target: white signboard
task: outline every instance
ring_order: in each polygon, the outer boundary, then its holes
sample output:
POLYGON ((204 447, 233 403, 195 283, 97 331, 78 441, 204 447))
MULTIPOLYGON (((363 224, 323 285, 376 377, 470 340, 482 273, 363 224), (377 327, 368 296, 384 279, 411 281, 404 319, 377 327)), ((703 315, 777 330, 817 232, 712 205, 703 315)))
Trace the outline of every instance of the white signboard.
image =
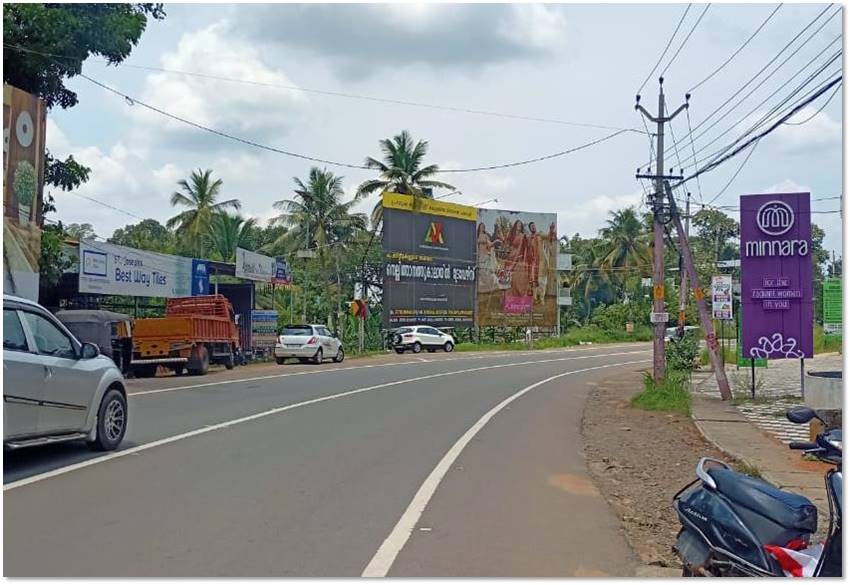
POLYGON ((572 271, 572 254, 563 253, 559 253, 557 260, 557 271, 572 271))
POLYGON ((711 293, 712 307, 712 315, 713 319, 724 320, 733 320, 732 283, 732 279, 731 275, 716 275, 712 277, 711 293))
POLYGON ((276 262, 274 258, 236 247, 236 259, 235 276, 250 280, 270 282, 276 273, 276 262))
POLYGON ((144 251, 112 244, 87 241, 80 241, 79 292, 86 293, 151 297, 173 297, 192 296, 192 259, 144 251))

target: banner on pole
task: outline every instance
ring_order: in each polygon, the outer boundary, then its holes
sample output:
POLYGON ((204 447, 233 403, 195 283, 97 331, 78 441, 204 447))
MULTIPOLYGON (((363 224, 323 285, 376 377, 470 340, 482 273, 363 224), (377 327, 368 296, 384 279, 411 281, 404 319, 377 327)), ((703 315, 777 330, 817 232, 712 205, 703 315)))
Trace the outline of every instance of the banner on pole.
POLYGON ((712 318, 718 320, 733 320, 732 289, 732 279, 731 275, 716 275, 712 277, 711 289, 712 311, 712 318))

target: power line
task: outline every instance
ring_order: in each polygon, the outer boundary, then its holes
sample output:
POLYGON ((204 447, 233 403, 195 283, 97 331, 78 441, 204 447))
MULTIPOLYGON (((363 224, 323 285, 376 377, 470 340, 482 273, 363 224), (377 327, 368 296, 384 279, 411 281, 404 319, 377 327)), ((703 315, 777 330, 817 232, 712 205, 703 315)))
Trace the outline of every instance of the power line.
POLYGON ((98 204, 102 206, 106 207, 124 214, 130 217, 144 221, 144 220, 149 219, 140 216, 133 213, 96 199, 73 191, 68 192, 75 196, 98 204))
MULTIPOLYGON (((742 92, 754 82, 798 39, 810 28, 817 22, 820 18, 832 5, 831 3, 823 10, 788 42, 770 61, 757 72, 742 86, 737 90, 719 106, 695 126, 694 129, 698 129, 710 120, 738 95, 742 92)), ((826 19, 814 33, 796 49, 778 66, 769 74, 765 78, 759 85, 750 92, 747 97, 773 75, 795 54, 800 50, 833 18, 842 10, 840 6, 833 14, 826 19)))
POLYGON ((842 76, 841 75, 830 81, 820 88, 811 96, 802 101, 768 128, 725 155, 716 159, 680 181, 676 186, 681 185, 692 179, 712 170, 738 154, 754 143, 771 133, 783 123, 810 103, 831 89, 842 81, 842 76))
POLYGON ((636 94, 640 94, 640 93, 660 64, 667 52, 673 40, 677 34, 692 5, 688 4, 683 13, 676 27, 668 41, 658 60, 636 92, 636 94))
POLYGON ((691 29, 671 59, 663 70, 662 69, 661 76, 663 77, 666 72, 676 59, 681 51, 688 41, 695 30, 698 26, 710 7, 711 5, 709 2, 706 6, 702 13, 701 13, 691 29))
POLYGON ((732 183, 737 177, 740 173, 749 160, 752 155, 755 151, 759 143, 760 142, 756 141, 752 148, 743 160, 739 167, 726 184, 720 192, 705 205, 710 205, 724 194, 732 183))
MULTIPOLYGON (((693 136, 693 133, 689 111, 690 108, 686 108, 686 113, 688 124, 691 146, 694 162, 694 168, 696 165, 696 154, 693 136)), ((701 203, 703 200, 703 196, 701 188, 701 182, 698 176, 697 178, 698 194, 701 203)))
MULTIPOLYGON (((600 124, 576 122, 558 119, 515 114, 470 108, 459 107, 374 96, 354 94, 329 90, 318 89, 229 77, 224 76, 145 65, 122 63, 113 64, 118 67, 152 71, 219 81, 264 87, 336 97, 381 103, 407 106, 501 118, 598 129, 617 130, 626 130, 631 132, 642 133, 638 128, 624 128, 600 124)), ((4 48, 27 52, 47 57, 78 60, 79 58, 42 52, 16 45, 3 44, 4 48)), ((92 61, 112 65, 108 60, 93 58, 92 61)))
POLYGON ((785 125, 796 126, 800 126, 806 124, 822 112, 829 104, 838 92, 841 86, 837 86, 833 92, 819 109, 810 116, 804 120, 799 122, 785 122, 785 125))
MULTIPOLYGON (((124 98, 131 106, 137 104, 158 114, 212 134, 260 149, 300 159, 329 165, 362 170, 371 170, 370 167, 320 158, 292 152, 266 145, 217 130, 178 116, 146 103, 121 92, 86 75, 81 73, 80 76, 94 84, 114 94, 124 98)), ((462 169, 441 169, 439 173, 461 173, 482 171, 521 166, 560 157, 606 141, 631 130, 622 129, 599 139, 559 152, 531 159, 509 163, 462 169)))
POLYGON ((779 10, 782 6, 781 2, 747 39, 741 46, 737 49, 719 66, 707 76, 692 87, 687 93, 691 93, 712 78, 734 59, 759 33, 764 27, 773 17, 779 10))
POLYGON ((626 130, 621 130, 590 142, 559 152, 531 159, 516 162, 494 165, 462 169, 440 169, 437 173, 462 173, 501 169, 525 165, 552 159, 576 152, 604 142, 624 133, 626 130))

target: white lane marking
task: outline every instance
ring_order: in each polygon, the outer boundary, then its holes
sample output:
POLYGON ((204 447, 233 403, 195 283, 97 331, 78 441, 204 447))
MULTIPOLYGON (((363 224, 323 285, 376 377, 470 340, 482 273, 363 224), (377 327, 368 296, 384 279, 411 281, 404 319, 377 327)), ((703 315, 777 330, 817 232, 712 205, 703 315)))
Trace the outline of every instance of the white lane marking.
POLYGON ((377 389, 453 375, 507 367, 605 357, 609 355, 627 355, 639 353, 646 353, 650 350, 635 351, 607 354, 603 356, 581 356, 485 366, 456 371, 438 373, 384 383, 320 397, 276 408, 216 424, 206 426, 190 431, 161 439, 63 467, 5 484, 3 488, 4 492, 95 465, 193 437, 302 407, 322 402, 346 397, 377 389))
MULTIPOLYGON (((406 361, 383 364, 376 364, 346 367, 341 367, 276 374, 203 383, 131 392, 127 392, 129 397, 135 397, 162 393, 246 382, 259 381, 296 376, 313 375, 326 373, 364 369, 401 366, 418 363, 415 361, 406 361)), ((506 354, 519 357, 527 355, 536 355, 558 353, 570 353, 592 351, 600 347, 592 348, 543 350, 528 352, 507 351, 503 352, 487 352, 480 355, 476 354, 471 356, 428 360, 424 358, 418 358, 421 362, 432 363, 486 359, 506 354)), ((619 344, 605 347, 612 349, 618 349, 624 347, 631 347, 635 344, 619 344)), ((599 356, 612 355, 603 353, 599 356)))
POLYGON ((361 577, 386 577, 398 555, 409 539, 413 530, 442 480, 465 447, 486 424, 491 419, 509 404, 537 387, 566 376, 594 370, 647 362, 647 360, 639 360, 587 368, 558 374, 532 384, 518 391, 498 404, 486 413, 458 439, 443 457, 422 484, 397 523, 363 571, 361 577))

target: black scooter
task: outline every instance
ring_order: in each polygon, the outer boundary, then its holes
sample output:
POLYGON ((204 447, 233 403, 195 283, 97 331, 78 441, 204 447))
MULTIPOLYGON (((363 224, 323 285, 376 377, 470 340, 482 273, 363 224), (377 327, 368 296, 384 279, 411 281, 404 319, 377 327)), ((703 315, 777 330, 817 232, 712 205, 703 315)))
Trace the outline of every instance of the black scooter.
MULTIPOLYGON (((765 549, 765 545, 775 545, 788 548, 803 548, 809 546, 817 529, 818 514, 815 506, 804 496, 780 490, 768 483, 734 471, 724 462, 706 457, 700 460, 696 469, 697 479, 674 495, 674 505, 682 527, 673 548, 683 564, 683 576, 708 576, 731 577, 756 576, 784 576, 783 570, 776 559, 765 549)), ((827 539, 813 575, 825 577, 841 577, 842 429, 831 429, 818 434, 815 443, 793 442, 788 447, 800 450, 834 466, 825 476, 830 516, 827 539)), ((800 406, 787 411, 787 419, 797 424, 805 424, 820 417, 810 408, 800 406)))

